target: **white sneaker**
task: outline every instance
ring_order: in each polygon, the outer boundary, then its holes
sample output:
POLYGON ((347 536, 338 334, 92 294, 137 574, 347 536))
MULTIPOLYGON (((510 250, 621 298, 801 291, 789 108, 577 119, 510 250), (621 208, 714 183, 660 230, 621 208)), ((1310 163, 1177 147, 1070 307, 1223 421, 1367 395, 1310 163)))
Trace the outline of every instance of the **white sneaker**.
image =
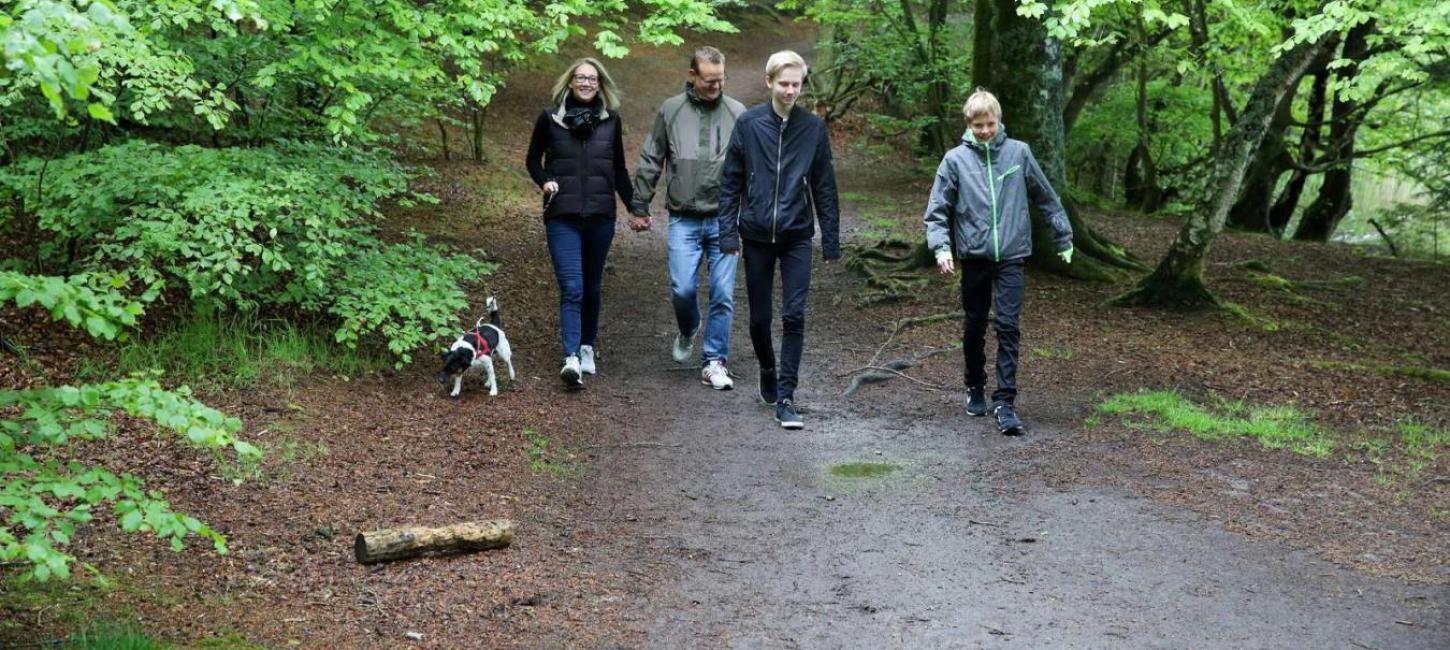
POLYGON ((672 349, 672 357, 676 363, 685 363, 690 359, 693 354, 695 344, 693 335, 685 336, 681 334, 677 334, 672 349))
POLYGON ((596 374, 596 358, 594 346, 584 345, 579 348, 579 368, 582 373, 586 375, 591 375, 596 374))
POLYGON ((708 385, 717 390, 729 390, 733 389, 733 380, 729 377, 727 368, 719 359, 709 361, 703 369, 701 375, 702 384, 708 385))
POLYGON ((578 356, 570 356, 565 359, 563 367, 560 372, 561 379, 566 387, 577 388, 583 386, 582 375, 578 356))

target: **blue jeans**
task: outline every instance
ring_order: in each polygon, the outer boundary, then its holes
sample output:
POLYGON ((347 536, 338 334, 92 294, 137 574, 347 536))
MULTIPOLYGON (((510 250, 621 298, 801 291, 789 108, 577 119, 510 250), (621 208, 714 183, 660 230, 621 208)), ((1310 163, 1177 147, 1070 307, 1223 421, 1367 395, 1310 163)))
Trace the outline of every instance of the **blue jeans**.
POLYGON ((546 219, 546 237, 560 294, 560 327, 564 356, 576 356, 581 345, 595 346, 601 302, 602 279, 606 258, 615 232, 615 219, 606 217, 565 216, 546 219))
POLYGON ((721 253, 720 249, 718 217, 695 217, 671 212, 668 225, 669 259, 673 305, 680 334, 690 336, 698 330, 701 318, 697 298, 698 279, 702 260, 708 259, 709 309, 702 347, 702 364, 715 360, 724 362, 728 359, 733 313, 733 294, 738 256, 721 253))

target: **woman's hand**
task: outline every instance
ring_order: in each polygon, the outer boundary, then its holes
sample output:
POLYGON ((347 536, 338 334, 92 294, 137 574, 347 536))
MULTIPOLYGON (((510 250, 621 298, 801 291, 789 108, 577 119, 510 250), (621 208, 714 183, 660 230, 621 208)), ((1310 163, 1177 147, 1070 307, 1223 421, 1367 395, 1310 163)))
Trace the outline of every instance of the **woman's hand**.
POLYGON ((545 194, 553 194, 557 192, 559 188, 557 181, 547 181, 540 187, 545 194))

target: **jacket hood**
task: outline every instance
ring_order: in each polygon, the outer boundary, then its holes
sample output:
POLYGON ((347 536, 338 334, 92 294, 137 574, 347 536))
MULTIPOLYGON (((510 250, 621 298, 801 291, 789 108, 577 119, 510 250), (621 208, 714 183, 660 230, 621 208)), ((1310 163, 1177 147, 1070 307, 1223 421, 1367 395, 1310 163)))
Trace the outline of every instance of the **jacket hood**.
MULTIPOLYGON (((997 132, 994 136, 987 144, 993 152, 1000 151, 1007 138, 1007 129, 1005 124, 999 124, 997 132)), ((961 138, 961 143, 968 147, 979 152, 983 151, 984 145, 977 142, 969 127, 963 134, 961 138)))

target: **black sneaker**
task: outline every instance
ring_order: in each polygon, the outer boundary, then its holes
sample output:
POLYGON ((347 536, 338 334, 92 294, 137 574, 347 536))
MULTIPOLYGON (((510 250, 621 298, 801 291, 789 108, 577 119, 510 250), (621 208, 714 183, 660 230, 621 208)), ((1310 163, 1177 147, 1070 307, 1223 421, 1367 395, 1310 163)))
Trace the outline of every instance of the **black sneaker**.
POLYGON ((781 399, 776 406, 776 419, 784 429, 802 429, 804 425, 803 421, 797 412, 791 399, 781 399))
POLYGON ((987 412, 987 406, 984 387, 969 387, 969 394, 966 408, 966 412, 971 416, 985 416, 987 412))
POLYGON ((1005 403, 998 403, 994 408, 994 416, 1000 433, 1004 435, 1013 436, 1018 436, 1023 434, 1023 423, 1018 417, 1012 404, 1005 403))
POLYGON ((764 404, 774 406, 777 402, 777 377, 775 369, 761 369, 759 375, 759 394, 761 399, 764 404))

